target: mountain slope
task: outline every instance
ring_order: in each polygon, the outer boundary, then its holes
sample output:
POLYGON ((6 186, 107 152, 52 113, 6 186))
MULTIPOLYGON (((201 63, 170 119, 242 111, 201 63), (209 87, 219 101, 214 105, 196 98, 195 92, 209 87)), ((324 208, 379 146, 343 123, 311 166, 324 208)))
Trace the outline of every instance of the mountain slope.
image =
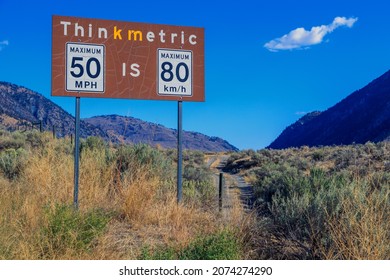
MULTIPOLYGON (((143 121, 132 117, 127 117, 115 115, 111 115, 107 116, 99 116, 83 120, 107 132, 112 142, 141 143, 147 143, 153 145, 160 145, 166 148, 175 148, 177 145, 177 130, 167 128, 161 125, 143 121)), ((192 150, 211 151, 217 152, 226 151, 236 151, 238 149, 221 138, 215 137, 210 137, 200 133, 194 132, 183 131, 183 148, 192 150)))
POLYGON ((379 142, 379 141, 390 140, 390 70, 380 77, 376 79, 363 88, 353 93, 334 106, 321 113, 317 112, 305 116, 292 125, 286 128, 276 140, 270 144, 269 148, 278 149, 303 146, 338 145, 357 143, 364 143, 368 141, 379 142))
MULTIPOLYGON (((63 137, 69 135, 74 134, 74 117, 53 102, 38 93, 21 86, 5 82, 0 82, 0 128, 1 126, 11 129, 18 129, 19 124, 28 123, 36 123, 42 120, 44 130, 51 130, 55 126, 56 136, 63 137)), ((163 148, 172 148, 176 146, 176 131, 163 126, 128 117, 114 116, 102 116, 81 120, 80 125, 81 128, 80 135, 84 138, 88 136, 98 136, 116 143, 148 143, 152 145, 160 144, 163 148)), ((238 150, 237 148, 220 138, 207 136, 200 133, 192 132, 183 132, 183 147, 188 149, 215 152, 238 150)))
MULTIPOLYGON (((52 130, 54 125, 57 136, 62 137, 68 135, 74 134, 74 117, 72 116, 60 107, 40 94, 26 88, 9 83, 4 82, 0 82, 0 122, 3 120, 2 124, 7 127, 16 125, 25 122, 32 123, 36 123, 42 120, 43 128, 46 130, 52 130), (13 120, 10 124, 9 120, 13 120)), ((104 138, 108 138, 105 132, 85 122, 81 121, 80 124, 80 133, 81 137, 94 136, 99 136, 104 138)))

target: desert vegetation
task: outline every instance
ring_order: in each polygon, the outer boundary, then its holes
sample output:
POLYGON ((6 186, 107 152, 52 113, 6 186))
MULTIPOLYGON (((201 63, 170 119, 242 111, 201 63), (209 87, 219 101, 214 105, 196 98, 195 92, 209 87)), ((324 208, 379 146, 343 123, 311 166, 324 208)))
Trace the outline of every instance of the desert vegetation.
POLYGON ((256 198, 258 217, 252 241, 259 258, 284 259, 390 259, 390 198, 390 145, 386 142, 382 143, 373 144, 311 148, 307 147, 276 150, 245 151, 231 155, 225 169, 237 173, 241 173, 253 186, 256 198))
POLYGON ((186 152, 184 156, 185 160, 183 190, 184 203, 177 205, 176 198, 176 184, 175 151, 163 150, 145 145, 110 145, 95 136, 83 140, 81 145, 79 209, 75 210, 73 206, 73 148, 69 138, 55 139, 49 134, 32 131, 23 133, 0 131, 0 259, 200 259, 237 259, 244 258, 241 233, 238 225, 240 221, 223 221, 219 215, 215 197, 216 195, 211 173, 204 165, 202 153, 186 152))
POLYGON ((35 131, 11 132, 0 130, 0 259, 390 259, 389 195, 390 191, 390 145, 386 143, 312 148, 306 147, 281 150, 249 150, 230 154, 224 171, 241 174, 253 187, 256 198, 255 209, 250 213, 244 212, 239 201, 235 199, 227 217, 218 212, 217 194, 213 174, 205 164, 205 156, 202 152, 184 151, 183 204, 176 204, 176 151, 142 144, 132 145, 111 145, 96 137, 85 138, 81 144, 79 210, 73 208, 73 147, 69 138, 52 139, 52 135, 35 131))

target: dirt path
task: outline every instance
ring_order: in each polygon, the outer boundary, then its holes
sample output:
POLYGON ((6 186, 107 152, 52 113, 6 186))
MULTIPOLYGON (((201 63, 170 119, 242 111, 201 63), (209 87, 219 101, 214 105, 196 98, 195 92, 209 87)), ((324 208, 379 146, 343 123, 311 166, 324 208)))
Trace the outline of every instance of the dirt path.
POLYGON ((232 177, 236 184, 236 189, 238 189, 238 191, 240 199, 243 209, 247 212, 251 211, 253 208, 254 203, 255 199, 254 196, 253 187, 246 182, 245 181, 243 177, 239 175, 234 175, 228 174, 232 177))
POLYGON ((223 216, 229 215, 233 208, 235 202, 239 201, 243 210, 246 212, 252 211, 254 200, 253 188, 246 182, 242 176, 225 172, 223 170, 229 157, 228 155, 213 155, 208 158, 207 163, 208 167, 213 171, 214 175, 215 184, 218 189, 219 183, 219 174, 222 173, 224 180, 224 185, 222 194, 223 202, 223 208, 222 210, 223 216))

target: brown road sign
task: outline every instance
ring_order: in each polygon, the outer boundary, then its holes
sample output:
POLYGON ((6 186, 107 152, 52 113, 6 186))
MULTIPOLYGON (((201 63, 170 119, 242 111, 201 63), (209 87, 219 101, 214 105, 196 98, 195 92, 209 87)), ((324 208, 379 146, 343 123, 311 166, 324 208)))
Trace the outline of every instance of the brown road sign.
POLYGON ((61 96, 92 97, 156 100, 204 101, 204 28, 151 24, 57 16, 53 16, 52 21, 52 96, 61 96))

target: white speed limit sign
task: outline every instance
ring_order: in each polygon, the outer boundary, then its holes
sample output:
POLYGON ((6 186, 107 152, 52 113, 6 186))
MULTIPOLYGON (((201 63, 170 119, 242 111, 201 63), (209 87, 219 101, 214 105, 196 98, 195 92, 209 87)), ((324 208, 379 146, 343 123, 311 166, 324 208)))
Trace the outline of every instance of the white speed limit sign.
POLYGON ((192 51, 184 50, 158 49, 157 68, 158 66, 157 89, 159 95, 192 96, 192 51))
POLYGON ((105 46, 101 45, 78 43, 66 43, 66 91, 87 92, 104 93, 105 89, 105 46))

